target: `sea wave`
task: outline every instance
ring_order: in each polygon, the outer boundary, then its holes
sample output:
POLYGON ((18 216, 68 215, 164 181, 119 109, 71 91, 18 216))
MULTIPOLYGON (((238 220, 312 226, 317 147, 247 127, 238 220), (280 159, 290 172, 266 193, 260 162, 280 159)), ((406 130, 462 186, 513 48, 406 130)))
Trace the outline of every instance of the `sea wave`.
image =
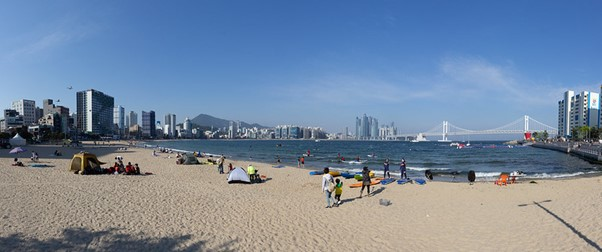
POLYGON ((538 173, 530 175, 525 176, 525 178, 539 179, 556 178, 561 178, 574 177, 582 175, 589 174, 600 173, 595 171, 590 171, 592 172, 586 172, 564 173, 538 173))
POLYGON ((416 167, 407 167, 408 170, 419 171, 424 171, 428 170, 441 171, 450 170, 450 168, 432 168, 416 167))
POLYGON ((501 172, 475 172, 475 176, 478 178, 497 177, 500 176, 501 172))

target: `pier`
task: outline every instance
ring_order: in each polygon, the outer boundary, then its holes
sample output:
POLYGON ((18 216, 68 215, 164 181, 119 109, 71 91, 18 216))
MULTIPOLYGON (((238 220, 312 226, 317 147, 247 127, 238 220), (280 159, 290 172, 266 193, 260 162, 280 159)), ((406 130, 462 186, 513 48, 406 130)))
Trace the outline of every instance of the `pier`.
POLYGON ((557 143, 535 143, 531 146, 536 148, 540 148, 553 150, 570 154, 581 158, 589 162, 602 164, 602 153, 599 144, 594 144, 578 142, 561 142, 557 143))

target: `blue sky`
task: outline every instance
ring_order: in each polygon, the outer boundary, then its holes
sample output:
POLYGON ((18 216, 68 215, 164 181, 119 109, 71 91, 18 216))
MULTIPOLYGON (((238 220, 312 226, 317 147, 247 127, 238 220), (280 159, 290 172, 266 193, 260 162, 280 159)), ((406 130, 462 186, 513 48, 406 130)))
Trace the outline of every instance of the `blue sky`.
POLYGON ((557 103, 566 89, 599 92, 602 79, 602 1, 235 1, 3 1, 0 16, 0 103, 5 109, 17 99, 32 99, 41 104, 42 99, 52 98, 75 111, 75 92, 93 88, 115 97, 116 104, 130 111, 155 110, 160 121, 166 113, 176 113, 178 121, 204 113, 226 119, 236 119, 271 126, 286 124, 323 127, 330 132, 341 132, 347 125, 353 131, 356 117, 365 113, 377 118, 381 124, 395 122, 401 132, 426 131, 444 120, 466 129, 490 129, 509 123, 526 114, 548 125, 557 125, 557 103))

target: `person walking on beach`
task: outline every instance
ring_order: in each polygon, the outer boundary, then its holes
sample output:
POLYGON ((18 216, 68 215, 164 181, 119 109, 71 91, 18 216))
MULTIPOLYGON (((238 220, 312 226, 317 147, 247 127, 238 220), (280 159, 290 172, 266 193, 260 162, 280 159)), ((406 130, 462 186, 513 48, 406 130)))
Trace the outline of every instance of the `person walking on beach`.
POLYGON ((406 162, 404 158, 402 158, 400 165, 400 178, 403 179, 407 179, 406 168, 406 162))
POLYGON ((388 178, 386 177, 390 178, 391 176, 390 177, 389 166, 389 159, 387 159, 389 158, 385 159, 383 166, 384 164, 384 173, 383 177, 388 178))
POLYGON ((303 168, 304 168, 304 164, 305 158, 303 157, 300 158, 301 166, 303 168))
POLYGON ((301 160, 301 159, 299 156, 297 160, 298 162, 298 168, 300 168, 301 160))
POLYGON ((335 185, 334 184, 334 180, 332 176, 329 172, 329 168, 327 167, 323 169, 324 173, 322 180, 322 190, 324 194, 325 192, 326 201, 327 205, 326 208, 331 208, 334 203, 332 199, 332 192, 334 189, 332 185, 331 184, 335 185))
POLYGON ((365 187, 367 187, 367 194, 369 197, 370 193, 370 187, 371 183, 370 172, 367 166, 364 166, 362 172, 362 187, 360 191, 360 195, 359 198, 362 198, 362 195, 365 187))
POLYGON ((335 186, 335 196, 334 198, 335 206, 339 206, 341 202, 340 198, 342 194, 342 192, 343 182, 339 179, 337 178, 335 181, 336 185, 335 186))
POLYGON ((218 160, 218 170, 219 174, 224 174, 224 170, 223 167, 225 159, 223 155, 223 153, 218 160))

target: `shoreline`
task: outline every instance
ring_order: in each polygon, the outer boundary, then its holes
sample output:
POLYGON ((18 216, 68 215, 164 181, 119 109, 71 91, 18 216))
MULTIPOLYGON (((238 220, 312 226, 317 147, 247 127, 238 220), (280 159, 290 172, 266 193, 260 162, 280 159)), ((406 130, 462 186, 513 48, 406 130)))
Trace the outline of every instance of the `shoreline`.
MULTIPOLYGON (((529 176, 519 179, 532 180, 557 180, 596 176, 602 176, 602 171, 592 171, 590 172, 578 172, 562 174, 544 173, 529 176)), ((443 174, 439 176, 436 176, 434 181, 454 183, 469 182, 467 176, 468 171, 462 171, 459 176, 454 177, 453 174, 448 174, 445 172, 441 172, 436 169, 432 170, 434 174, 443 174)), ((139 148, 165 148, 184 153, 188 153, 191 154, 198 151, 196 151, 177 149, 164 147, 158 144, 146 146, 149 142, 186 141, 209 140, 207 139, 177 139, 175 140, 162 140, 140 141, 139 140, 138 145, 144 145, 139 148)), ((327 166, 332 170, 337 170, 343 172, 355 172, 352 170, 361 170, 362 165, 353 168, 336 166, 341 164, 331 164, 327 166)), ((494 182, 502 172, 487 172, 486 174, 497 173, 497 175, 491 176, 477 176, 477 181, 484 182, 494 182)), ((311 166, 307 164, 305 168, 300 168, 308 171, 324 169, 324 167, 311 166)), ((253 141, 257 139, 212 139, 210 140, 225 141, 239 141, 237 140, 253 141)), ((291 140, 296 141, 302 140, 307 141, 306 139, 261 139, 268 141, 287 141, 291 140)), ((269 165, 277 165, 279 164, 260 161, 237 159, 241 162, 260 162, 269 165)), ((409 168, 408 166, 408 170, 418 173, 422 173, 426 170, 409 168)), ((391 174, 394 175, 399 176, 399 171, 395 168, 391 169, 391 174)), ((370 168, 378 174, 383 174, 383 169, 370 168)), ((219 156, 221 154, 205 153, 211 157, 219 156)), ((225 153, 224 154, 228 159, 232 160, 232 156, 225 153)), ((288 166, 296 168, 294 164, 289 163, 288 166)), ((412 176, 415 178, 426 178, 423 176, 412 176)), ((483 142, 501 142, 492 140, 483 142)), ((360 141, 373 141, 371 140, 357 140, 360 141)), ((339 140, 331 140, 335 142, 339 140)), ((508 173, 512 171, 504 171, 508 173)), ((452 171, 452 169, 447 170, 452 171)))

